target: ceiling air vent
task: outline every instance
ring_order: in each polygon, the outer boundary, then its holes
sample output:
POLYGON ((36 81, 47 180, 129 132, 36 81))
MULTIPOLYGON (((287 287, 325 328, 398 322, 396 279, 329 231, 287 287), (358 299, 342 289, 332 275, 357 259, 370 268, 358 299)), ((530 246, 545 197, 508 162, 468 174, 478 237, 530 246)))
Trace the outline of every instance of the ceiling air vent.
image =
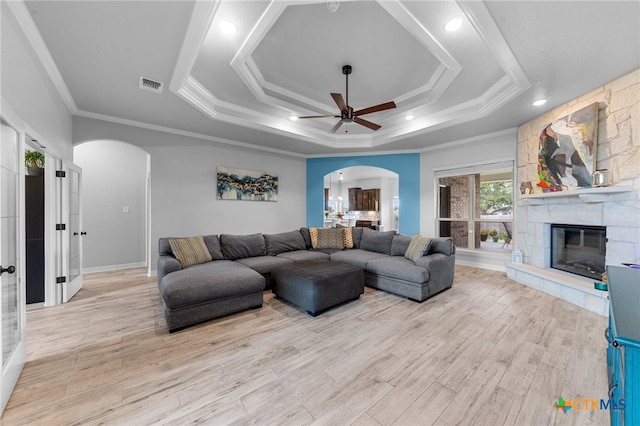
POLYGON ((156 81, 140 76, 139 79, 139 88, 145 90, 151 91, 160 94, 162 93, 163 83, 161 82, 156 81))

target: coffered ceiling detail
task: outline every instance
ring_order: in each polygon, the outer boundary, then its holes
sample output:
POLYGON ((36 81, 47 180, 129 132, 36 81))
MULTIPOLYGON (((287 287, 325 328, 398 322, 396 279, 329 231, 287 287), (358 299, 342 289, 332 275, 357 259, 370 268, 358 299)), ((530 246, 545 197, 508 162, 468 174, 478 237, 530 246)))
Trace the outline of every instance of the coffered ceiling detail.
POLYGON ((492 18, 482 2, 406 2, 383 0, 376 2, 342 2, 336 12, 329 11, 325 2, 293 2, 276 0, 269 2, 248 2, 243 5, 243 18, 238 20, 239 9, 220 1, 196 3, 186 39, 170 88, 194 107, 211 118, 276 133, 293 135, 309 143, 346 147, 373 147, 387 144, 412 133, 422 133, 486 116, 529 88, 530 84, 492 18), (383 126, 376 132, 361 126, 351 125, 334 135, 327 132, 338 119, 332 118, 291 121, 290 116, 340 113, 328 93, 333 92, 345 93, 345 84, 341 69, 346 63, 354 66, 350 79, 350 104, 356 109, 392 100, 398 105, 396 109, 373 114, 367 118, 383 126), (243 22, 234 40, 221 35, 217 27, 221 21, 243 22), (442 17, 463 18, 463 28, 457 33, 445 32, 442 17), (348 26, 363 19, 367 20, 367 25, 348 26), (405 119, 409 113, 415 118, 409 122, 405 119), (434 9, 438 18, 432 19, 434 9))
POLYGON ((331 10, 323 0, 147 0, 143 1, 15 0, 2 3, 5 16, 16 20, 73 115, 191 136, 217 143, 253 148, 285 155, 310 156, 420 151, 474 139, 477 135, 510 131, 534 118, 640 67, 640 2, 572 0, 541 1, 463 0, 354 0, 335 2, 331 10), (394 100, 398 107, 365 115, 367 119, 382 126, 377 132, 354 123, 344 124, 334 135, 328 132, 339 120, 333 117, 292 121, 291 116, 339 114, 331 93, 346 95, 342 66, 351 64, 353 71, 349 76, 349 105, 356 110, 394 100), (162 94, 139 89, 140 77, 165 84, 162 94), (460 18, 462 23, 457 32, 445 32, 444 24, 452 18, 460 18), (228 36, 219 30, 223 20, 235 24, 236 33, 228 36), (540 108, 531 103, 543 96, 549 102, 540 108))

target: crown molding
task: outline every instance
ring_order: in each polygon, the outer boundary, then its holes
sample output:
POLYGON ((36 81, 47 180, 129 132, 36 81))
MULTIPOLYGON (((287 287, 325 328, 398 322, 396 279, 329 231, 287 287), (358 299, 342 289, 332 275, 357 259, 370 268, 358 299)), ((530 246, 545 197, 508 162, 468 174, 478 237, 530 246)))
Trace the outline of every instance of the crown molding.
MULTIPOLYGON (((289 151, 280 150, 266 147, 232 140, 179 129, 133 120, 102 114, 82 110, 78 110, 75 116, 83 117, 103 121, 135 127, 150 130, 192 138, 237 147, 276 154, 288 157, 301 158, 306 158, 307 156, 303 154, 293 153, 289 151)), ((86 142, 84 141, 76 141, 75 143, 86 142)))
POLYGON ((498 131, 486 134, 479 135, 464 139, 454 141, 446 142, 432 146, 428 147, 422 148, 419 152, 423 153, 436 151, 453 147, 461 146, 489 139, 493 139, 499 137, 512 135, 517 138, 517 128, 509 128, 498 131))

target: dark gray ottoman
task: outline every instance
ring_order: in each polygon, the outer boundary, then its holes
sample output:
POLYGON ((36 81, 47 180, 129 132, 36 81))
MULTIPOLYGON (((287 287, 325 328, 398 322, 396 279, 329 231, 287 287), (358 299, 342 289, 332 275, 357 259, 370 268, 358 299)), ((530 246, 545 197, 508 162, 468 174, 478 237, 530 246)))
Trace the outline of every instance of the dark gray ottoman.
POLYGON ((362 268, 346 263, 323 260, 313 260, 296 262, 279 266, 272 270, 272 291, 275 295, 307 311, 310 315, 315 316, 330 308, 347 301, 358 299, 364 291, 364 272, 362 268))

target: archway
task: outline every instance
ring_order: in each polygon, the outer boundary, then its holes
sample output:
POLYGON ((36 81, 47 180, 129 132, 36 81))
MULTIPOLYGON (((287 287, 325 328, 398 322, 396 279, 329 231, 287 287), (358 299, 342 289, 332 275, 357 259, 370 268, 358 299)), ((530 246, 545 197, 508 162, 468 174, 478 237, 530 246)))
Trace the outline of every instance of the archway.
POLYGON ((409 154, 397 154, 366 156, 311 158, 307 159, 307 226, 322 227, 324 223, 324 197, 324 176, 331 172, 353 166, 372 166, 388 170, 398 175, 398 186, 399 198, 402 202, 402 219, 399 224, 399 232, 410 235, 419 233, 420 225, 420 155, 416 153, 409 154))
POLYGON ((334 223, 336 214, 340 213, 344 214, 342 222, 352 226, 358 220, 371 221, 375 228, 382 230, 398 230, 399 216, 399 195, 398 174, 383 168, 368 166, 351 166, 332 172, 324 177, 324 195, 325 211, 329 211, 328 219, 325 224, 334 223))
POLYGON ((150 249, 148 228, 149 222, 149 180, 150 155, 137 146, 125 142, 109 140, 92 140, 74 146, 74 162, 83 169, 83 226, 87 233, 83 240, 84 267, 86 272, 94 272, 148 266, 150 249))

